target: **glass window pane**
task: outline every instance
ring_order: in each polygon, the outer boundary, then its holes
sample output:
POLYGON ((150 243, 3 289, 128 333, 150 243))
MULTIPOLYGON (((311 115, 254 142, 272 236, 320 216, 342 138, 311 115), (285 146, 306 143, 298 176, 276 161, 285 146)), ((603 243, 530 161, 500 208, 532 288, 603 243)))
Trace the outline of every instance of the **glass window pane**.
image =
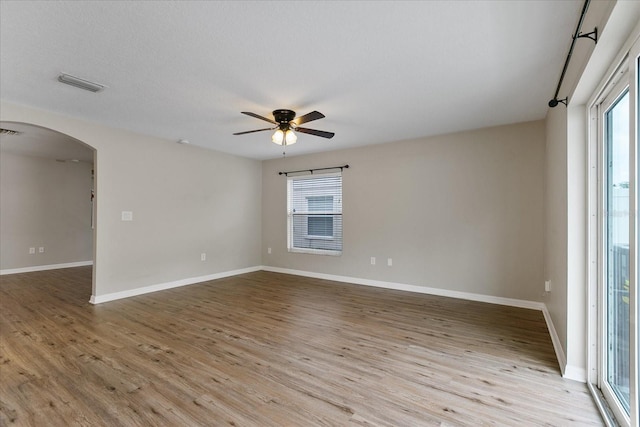
POLYGON ((313 236, 320 236, 333 237, 333 216, 310 216, 308 219, 308 235, 313 236))
POLYGON ((606 332, 606 380, 624 408, 629 414, 630 390, 629 386, 630 372, 630 358, 629 345, 630 341, 629 266, 629 244, 630 240, 629 217, 630 206, 629 189, 629 95, 626 91, 605 113, 606 168, 607 172, 606 189, 606 332))
POLYGON ((310 212, 319 211, 333 211, 333 196, 307 196, 308 204, 308 209, 310 212))

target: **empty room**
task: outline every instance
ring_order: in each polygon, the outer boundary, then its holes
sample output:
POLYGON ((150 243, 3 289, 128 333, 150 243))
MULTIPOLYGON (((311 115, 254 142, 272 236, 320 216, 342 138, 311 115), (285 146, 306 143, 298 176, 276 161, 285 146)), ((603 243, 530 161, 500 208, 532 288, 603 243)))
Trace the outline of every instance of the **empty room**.
POLYGON ((638 383, 638 220, 640 2, 583 0, 443 1, 0 1, 0 426, 479 426, 637 426, 639 422, 638 383))

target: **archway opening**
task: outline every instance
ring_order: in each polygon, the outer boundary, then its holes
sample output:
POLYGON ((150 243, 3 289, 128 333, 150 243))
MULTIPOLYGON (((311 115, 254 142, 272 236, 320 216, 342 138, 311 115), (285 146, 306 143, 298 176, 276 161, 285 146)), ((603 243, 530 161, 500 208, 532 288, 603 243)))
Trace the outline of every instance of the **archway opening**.
POLYGON ((55 130, 21 122, 0 121, 0 233, 2 237, 0 252, 0 275, 16 274, 82 267, 87 274, 79 274, 80 278, 86 278, 91 283, 78 283, 88 294, 86 300, 95 292, 96 194, 96 150, 84 142, 55 130), (90 270, 91 278, 87 277, 90 270))

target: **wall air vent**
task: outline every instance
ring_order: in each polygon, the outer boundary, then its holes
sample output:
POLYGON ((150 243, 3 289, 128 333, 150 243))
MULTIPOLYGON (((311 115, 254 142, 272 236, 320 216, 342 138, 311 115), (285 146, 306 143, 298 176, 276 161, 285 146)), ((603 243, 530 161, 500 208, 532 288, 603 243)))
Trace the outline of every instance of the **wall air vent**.
POLYGON ((21 134, 22 133, 14 130, 13 130, 2 128, 0 128, 0 135, 7 135, 12 136, 21 134))
POLYGON ((72 86, 93 92, 99 92, 104 90, 105 86, 100 84, 79 78, 65 73, 61 73, 58 77, 58 81, 72 86))

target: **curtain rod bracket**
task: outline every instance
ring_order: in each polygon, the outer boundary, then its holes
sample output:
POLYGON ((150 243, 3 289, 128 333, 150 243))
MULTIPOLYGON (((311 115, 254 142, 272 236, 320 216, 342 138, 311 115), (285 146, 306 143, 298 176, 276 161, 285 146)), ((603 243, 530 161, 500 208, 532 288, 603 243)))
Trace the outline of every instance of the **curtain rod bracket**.
POLYGON ((568 97, 563 98, 565 99, 561 99, 559 100, 555 98, 549 101, 548 105, 552 108, 556 107, 560 102, 566 106, 567 106, 568 98, 568 97))
POLYGON ((596 44, 597 44, 598 38, 598 32, 597 27, 594 27, 594 29, 592 32, 584 34, 583 33, 579 33, 575 38, 588 38, 592 40, 596 44))

